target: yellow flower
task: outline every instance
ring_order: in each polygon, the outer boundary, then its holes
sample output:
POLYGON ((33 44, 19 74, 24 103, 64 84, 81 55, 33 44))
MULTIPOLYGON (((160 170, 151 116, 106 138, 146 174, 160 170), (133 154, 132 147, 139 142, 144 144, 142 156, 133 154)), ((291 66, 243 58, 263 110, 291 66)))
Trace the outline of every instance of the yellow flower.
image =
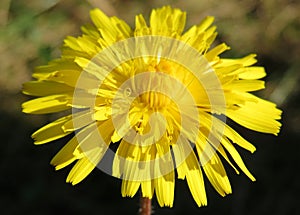
POLYGON ((231 186, 220 158, 222 157, 239 173, 236 164, 253 182, 255 179, 246 167, 234 145, 237 145, 251 152, 255 152, 255 147, 226 124, 226 117, 247 128, 260 132, 275 134, 279 133, 281 111, 272 103, 257 97, 250 93, 264 88, 264 81, 258 80, 266 75, 263 67, 251 66, 257 62, 253 54, 240 59, 225 59, 218 56, 230 48, 224 43, 211 48, 216 36, 215 26, 211 26, 214 17, 207 17, 199 24, 184 32, 186 14, 180 10, 167 6, 151 11, 149 26, 142 15, 137 15, 135 21, 135 29, 131 29, 125 22, 115 17, 108 17, 98 9, 91 10, 91 18, 94 25, 82 26, 82 37, 67 37, 64 42, 61 58, 51 61, 48 65, 37 67, 32 76, 38 80, 25 83, 23 89, 24 94, 40 97, 23 103, 23 112, 34 114, 45 114, 63 111, 68 115, 42 127, 32 135, 36 144, 44 144, 68 135, 74 133, 74 137, 63 147, 51 161, 57 170, 76 162, 67 178, 67 182, 78 184, 96 167, 123 180, 121 189, 123 196, 134 196, 139 188, 144 197, 152 198, 155 192, 160 206, 173 206, 176 171, 178 179, 186 179, 192 195, 198 206, 206 205, 207 201, 203 178, 203 172, 220 195, 224 196, 231 193, 231 186), (115 153, 109 146, 113 144, 119 144, 115 153), (104 154, 111 157, 102 162, 104 154))

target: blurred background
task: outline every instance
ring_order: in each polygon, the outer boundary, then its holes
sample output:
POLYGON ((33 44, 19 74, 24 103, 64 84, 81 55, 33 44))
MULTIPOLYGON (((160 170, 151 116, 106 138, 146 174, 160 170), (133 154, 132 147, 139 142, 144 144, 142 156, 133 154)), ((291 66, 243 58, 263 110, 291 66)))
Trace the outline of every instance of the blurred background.
POLYGON ((56 172, 49 163, 51 159, 67 140, 66 139, 35 147, 29 135, 38 128, 57 117, 53 115, 40 116, 26 115, 21 112, 21 103, 30 98, 21 94, 22 83, 31 80, 31 74, 35 66, 45 64, 50 60, 60 56, 60 48, 64 38, 68 35, 76 36, 80 34, 80 26, 85 23, 89 23, 89 9, 99 6, 107 15, 117 15, 134 27, 134 15, 142 13, 147 17, 151 9, 168 4, 186 10, 188 15, 187 26, 197 24, 207 15, 214 15, 219 34, 217 42, 225 42, 232 48, 223 57, 240 57, 250 53, 258 53, 259 64, 266 68, 268 75, 265 79, 267 88, 257 94, 276 103, 283 110, 282 129, 278 137, 253 132, 233 125, 243 136, 258 148, 254 155, 239 149, 248 167, 258 180, 253 183, 244 174, 236 175, 233 169, 226 165, 234 193, 224 198, 219 196, 206 180, 208 207, 198 208, 194 202, 185 181, 176 180, 175 200, 173 209, 159 208, 155 199, 153 202, 155 214, 163 215, 174 214, 201 214, 210 215, 219 213, 235 215, 260 214, 282 215, 287 214, 300 214, 299 202, 300 182, 300 117, 299 113, 300 93, 300 0, 228 0, 224 1, 210 0, 147 0, 89 0, 85 1, 73 0, 30 0, 0 0, 0 9, 0 137, 1 141, 0 158, 0 196, 1 214, 15 214, 48 215, 57 213, 78 215, 85 214, 137 214, 139 201, 138 196, 134 198, 122 198, 120 191, 120 180, 107 175, 96 169, 88 178, 75 187, 64 182, 70 168, 56 172))

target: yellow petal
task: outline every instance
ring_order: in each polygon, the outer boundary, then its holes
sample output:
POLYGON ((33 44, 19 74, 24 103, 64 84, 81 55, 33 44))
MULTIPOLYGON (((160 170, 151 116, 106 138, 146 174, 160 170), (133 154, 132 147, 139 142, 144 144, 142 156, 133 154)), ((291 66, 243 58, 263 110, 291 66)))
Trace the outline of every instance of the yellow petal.
POLYGON ((70 36, 68 36, 64 41, 64 46, 67 47, 71 48, 71 49, 79 51, 83 51, 79 44, 78 45, 77 38, 70 36))
POLYGON ((78 139, 79 143, 79 145, 83 153, 87 152, 94 149, 95 148, 100 148, 103 154, 103 156, 106 151, 111 141, 111 135, 113 134, 114 128, 112 124, 111 120, 107 120, 102 122, 93 123, 87 126, 78 132, 76 135, 78 139))
MULTIPOLYGON (((201 166, 204 170, 204 171, 210 182, 218 193, 222 196, 226 196, 224 195, 229 194, 232 192, 230 183, 225 170, 221 161, 217 154, 215 154, 207 161, 206 159, 204 162, 205 164, 201 166)), ((200 162, 202 162, 201 157, 200 158, 200 162)))
POLYGON ((95 95, 78 90, 74 92, 73 97, 72 103, 72 107, 79 108, 87 108, 98 109, 96 108, 104 105, 107 105, 107 99, 109 98, 105 98, 100 96, 95 96, 95 95))
POLYGON ((238 80, 234 81, 225 85, 223 85, 224 90, 241 91, 249 92, 254 91, 260 90, 265 88, 264 81, 256 80, 238 80))
POLYGON ((128 197, 133 197, 136 193, 137 192, 139 187, 141 183, 141 182, 136 181, 132 181, 122 180, 121 192, 123 197, 130 196, 128 197))
POLYGON ((114 26, 116 26, 119 34, 118 35, 119 38, 117 39, 122 39, 130 37, 132 33, 132 31, 129 25, 124 21, 116 17, 111 17, 111 20, 114 26))
POLYGON ((218 66, 221 64, 218 64, 214 67, 215 71, 219 77, 228 76, 228 75, 233 76, 237 74, 239 70, 240 69, 244 69, 242 64, 235 64, 226 66, 222 67, 224 66, 218 66))
POLYGON ((244 103, 248 101, 252 102, 256 102, 257 100, 252 97, 249 97, 247 92, 233 91, 227 91, 225 93, 227 108, 236 108, 236 105, 239 104, 246 104, 244 103))
POLYGON ((208 61, 214 61, 217 57, 218 55, 227 50, 230 49, 225 43, 223 43, 215 47, 206 53, 205 56, 208 61))
POLYGON ((186 178, 190 191, 195 201, 199 207, 207 205, 207 201, 206 194, 203 177, 201 169, 197 167, 197 168, 193 169, 195 168, 189 169, 189 171, 187 173, 186 178))
POLYGON ((186 14, 180 10, 178 9, 173 9, 169 6, 165 6, 159 9, 152 10, 150 17, 150 27, 153 35, 158 35, 171 36, 180 35, 184 29, 185 23, 186 14))
POLYGON ((204 182, 201 170, 197 159, 194 152, 193 151, 190 147, 188 142, 187 142, 179 144, 175 144, 172 146, 176 163, 178 166, 177 165, 178 178, 182 179, 186 178, 188 185, 192 195, 198 206, 207 205, 206 193, 205 191, 204 182), (185 158, 183 162, 180 160, 184 159, 181 156, 186 156, 186 160, 185 158), (184 155, 184 150, 186 154, 184 155), (185 147, 186 149, 183 148, 185 147))
POLYGON ((250 151, 250 152, 254 152, 256 148, 250 143, 242 137, 235 131, 229 126, 222 121, 206 113, 202 112, 201 117, 200 117, 202 120, 202 125, 206 127, 208 130, 213 130, 211 131, 217 130, 218 133, 215 134, 216 137, 219 137, 220 135, 224 135, 234 142, 235 143, 244 148, 250 151), (212 117, 214 125, 210 124, 212 123, 212 117), (214 126, 213 129, 212 128, 212 126, 214 126))
POLYGON ((119 136, 117 132, 118 131, 114 131, 113 136, 112 134, 111 140, 114 144, 115 143, 121 140, 123 138, 119 136))
POLYGON ((135 26, 136 24, 134 35, 136 36, 140 36, 147 35, 151 32, 150 31, 143 16, 140 14, 135 17, 135 26))
POLYGON ((257 98, 257 102, 247 102, 239 108, 235 109, 227 109, 226 112, 227 116, 235 121, 240 124, 250 129, 261 132, 277 135, 280 129, 281 123, 275 120, 280 119, 281 112, 273 103, 257 98))
POLYGON ((174 196, 175 180, 175 176, 174 171, 173 171, 168 174, 158 178, 154 179, 154 183, 157 200, 158 202, 161 207, 166 206, 172 207, 173 206, 174 196))
POLYGON ((208 137, 210 132, 210 135, 214 135, 205 128, 200 128, 200 132, 195 144, 196 144, 196 148, 199 156, 204 156, 207 161, 214 152, 215 154, 215 150, 219 152, 222 156, 232 167, 236 172, 238 175, 239 173, 239 172, 229 159, 224 149, 220 143, 217 137, 213 137, 215 138, 215 141, 211 141, 208 137))
POLYGON ((93 22, 98 29, 103 29, 108 32, 109 32, 114 35, 117 33, 114 26, 109 17, 100 10, 98 9, 93 9, 92 11, 91 9, 90 15, 93 22))
POLYGON ((112 114, 111 111, 112 113, 112 108, 108 106, 104 106, 97 108, 95 112, 92 117, 94 120, 101 121, 108 119, 112 114))
POLYGON ((222 144, 230 154, 235 162, 236 162, 243 172, 253 181, 255 181, 255 179, 251 173, 249 171, 245 165, 241 157, 237 151, 231 143, 226 138, 222 138, 222 144))
POLYGON ((73 113, 72 118, 72 119, 65 123, 62 128, 66 132, 71 132, 78 129, 85 127, 85 126, 90 124, 94 122, 95 122, 92 118, 92 113, 88 110, 84 111, 81 111, 77 113, 73 113))
POLYGON ((154 161, 156 154, 156 150, 154 145, 141 147, 135 144, 135 140, 133 143, 128 143, 123 139, 120 144, 117 150, 116 155, 113 162, 112 172, 113 176, 120 177, 124 178, 125 180, 140 181, 148 181, 153 178, 157 177, 155 172, 149 170, 154 169, 154 161))
POLYGON ((39 98, 28 101, 23 103, 22 105, 23 111, 24 113, 37 114, 42 114, 53 113, 66 110, 71 108, 70 106, 70 102, 72 98, 71 95, 65 94, 66 95, 61 94, 63 95, 53 95, 39 98))
POLYGON ((63 59, 57 59, 52 61, 47 64, 49 65, 39 66, 34 69, 33 77, 42 80, 47 80, 50 74, 59 71, 72 71, 74 72, 73 75, 77 74, 78 71, 79 73, 82 69, 77 64, 72 61, 74 60, 67 59, 61 58, 63 59))
POLYGON ((206 42, 207 48, 208 49, 215 40, 216 36, 217 36, 216 27, 217 26, 213 26, 211 27, 204 32, 204 34, 203 38, 206 42))
POLYGON ((85 157, 79 160, 74 166, 68 175, 66 182, 72 183, 72 185, 75 185, 82 181, 96 166, 100 160, 101 154, 102 154, 101 149, 96 148, 87 153, 87 157, 85 157))
POLYGON ((71 133, 69 132, 65 132, 62 128, 62 126, 72 118, 72 115, 70 115, 61 118, 55 121, 44 126, 32 134, 32 138, 35 140, 35 144, 42 144, 47 143, 54 140, 58 139, 67 135, 71 133))
POLYGON ((222 58, 222 59, 218 65, 219 66, 225 67, 227 66, 231 66, 236 64, 240 64, 244 66, 245 67, 250 66, 256 63, 258 61, 255 59, 256 55, 257 54, 251 54, 239 59, 230 59, 222 58))
POLYGON ((88 36, 86 35, 80 36, 82 37, 77 38, 77 42, 80 47, 81 47, 82 51, 83 52, 87 53, 89 56, 93 57, 101 50, 98 45, 97 41, 95 41, 88 36))
POLYGON ((215 18, 211 16, 207 16, 207 17, 203 19, 199 25, 198 24, 197 28, 199 32, 205 32, 203 31, 207 30, 208 27, 211 26, 212 22, 213 24, 214 19, 215 18))
POLYGON ((142 155, 141 148, 128 143, 125 144, 122 140, 121 144, 123 142, 123 148, 126 144, 128 148, 124 154, 124 156, 120 156, 122 149, 118 152, 117 150, 117 153, 119 157, 115 157, 116 161, 119 158, 121 162, 120 161, 121 166, 120 167, 121 175, 123 175, 123 178, 127 180, 138 181, 142 181, 145 177, 150 178, 150 174, 149 169, 148 169, 144 167, 149 167, 146 160, 146 164, 141 167, 141 163, 145 162, 144 161, 140 160, 142 155))
POLYGON ((23 88, 22 91, 24 94, 36 96, 46 96, 55 94, 68 93, 74 91, 74 88, 62 83, 59 83, 51 81, 31 81, 23 84, 23 88))
MULTIPOLYGON (((172 29, 172 31, 177 33, 179 36, 182 33, 185 27, 186 21, 186 12, 182 12, 181 10, 177 9, 173 9, 173 11, 172 18, 169 18, 171 23, 172 29)), ((170 26, 169 22, 168 25, 170 26)))
POLYGON ((73 153, 78 146, 78 142, 76 137, 73 137, 58 153, 54 156, 50 163, 55 166, 55 169, 58 170, 63 168, 75 161, 77 159, 78 159, 73 153))
POLYGON ((243 68, 238 71, 239 73, 239 78, 244 79, 259 79, 265 77, 266 75, 265 69, 262 67, 252 66, 254 67, 247 67, 243 68))
POLYGON ((85 34, 95 39, 96 41, 100 36, 100 35, 98 31, 95 27, 90 24, 85 24, 87 25, 83 25, 81 28, 81 31, 85 34))
POLYGON ((141 184, 141 188, 142 196, 145 197, 150 198, 150 200, 153 196, 154 190, 154 184, 153 180, 150 180, 146 181, 142 181, 141 184))
MULTIPOLYGON (((83 69, 90 74, 97 78, 97 79, 102 81, 103 80, 106 78, 105 74, 107 73, 103 68, 92 61, 88 59, 80 57, 76 57, 74 61, 76 63, 83 69)), ((92 86, 93 88, 98 87, 99 87, 100 82, 98 80, 98 83, 96 83, 93 85, 92 86)))

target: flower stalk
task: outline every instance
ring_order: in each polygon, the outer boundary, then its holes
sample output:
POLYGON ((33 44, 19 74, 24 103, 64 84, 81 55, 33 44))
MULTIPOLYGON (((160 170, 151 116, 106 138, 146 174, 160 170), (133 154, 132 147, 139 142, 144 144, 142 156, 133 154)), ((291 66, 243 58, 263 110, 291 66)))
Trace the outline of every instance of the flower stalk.
POLYGON ((141 193, 140 201, 140 205, 139 214, 142 215, 151 215, 152 209, 152 204, 151 199, 147 198, 148 197, 143 197, 141 193))

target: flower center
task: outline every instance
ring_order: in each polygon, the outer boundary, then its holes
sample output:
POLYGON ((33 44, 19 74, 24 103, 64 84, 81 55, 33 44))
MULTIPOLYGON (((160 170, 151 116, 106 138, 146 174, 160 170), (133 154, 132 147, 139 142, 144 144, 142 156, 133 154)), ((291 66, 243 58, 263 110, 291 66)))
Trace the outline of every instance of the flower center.
POLYGON ((142 85, 143 93, 139 97, 140 102, 147 105, 148 108, 156 110, 166 107, 171 104, 171 99, 173 92, 174 79, 170 75, 172 72, 172 63, 165 60, 159 59, 158 61, 150 63, 149 62, 148 69, 149 72, 144 73, 142 85))
POLYGON ((170 105, 171 101, 169 97, 168 96, 163 94, 159 92, 148 92, 143 94, 139 97, 141 102, 148 105, 147 106, 151 109, 159 109, 167 106, 170 105))

